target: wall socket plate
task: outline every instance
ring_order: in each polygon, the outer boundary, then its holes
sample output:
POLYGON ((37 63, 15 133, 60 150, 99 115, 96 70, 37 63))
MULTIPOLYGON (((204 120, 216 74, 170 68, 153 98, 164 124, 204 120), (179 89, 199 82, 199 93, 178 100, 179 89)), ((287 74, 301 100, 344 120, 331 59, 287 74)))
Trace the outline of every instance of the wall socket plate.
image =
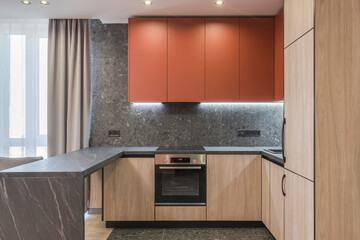
POLYGON ((260 137, 261 135, 260 130, 239 130, 237 131, 238 133, 238 135, 236 136, 241 137, 260 137))
POLYGON ((108 133, 108 137, 120 137, 120 130, 109 130, 108 133))

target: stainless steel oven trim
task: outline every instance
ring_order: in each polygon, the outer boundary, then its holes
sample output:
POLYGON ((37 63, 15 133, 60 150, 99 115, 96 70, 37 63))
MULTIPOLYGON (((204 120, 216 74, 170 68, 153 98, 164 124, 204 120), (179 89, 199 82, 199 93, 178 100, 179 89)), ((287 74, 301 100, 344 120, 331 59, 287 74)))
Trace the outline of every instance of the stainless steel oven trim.
POLYGON ((201 170, 202 167, 200 166, 176 166, 172 167, 160 166, 159 169, 162 170, 201 170))
POLYGON ((165 165, 163 164, 170 165, 206 165, 206 154, 156 154, 155 157, 155 165, 165 165), (171 163, 170 159, 172 158, 176 158, 177 157, 190 158, 190 163, 171 163))

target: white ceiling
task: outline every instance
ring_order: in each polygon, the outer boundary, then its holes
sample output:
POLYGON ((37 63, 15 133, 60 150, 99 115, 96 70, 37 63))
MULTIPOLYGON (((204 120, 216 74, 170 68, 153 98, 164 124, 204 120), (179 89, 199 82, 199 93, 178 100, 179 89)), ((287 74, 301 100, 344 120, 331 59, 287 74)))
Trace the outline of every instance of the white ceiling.
POLYGON ((128 17, 141 16, 250 16, 272 16, 277 14, 283 5, 283 0, 224 0, 224 5, 219 7, 214 4, 215 0, 153 0, 153 5, 149 6, 145 6, 142 0, 49 0, 50 4, 46 6, 39 5, 40 0, 29 0, 33 3, 28 6, 21 4, 20 0, 0 0, 0 18, 84 18, 101 19, 103 23, 127 23, 128 17))

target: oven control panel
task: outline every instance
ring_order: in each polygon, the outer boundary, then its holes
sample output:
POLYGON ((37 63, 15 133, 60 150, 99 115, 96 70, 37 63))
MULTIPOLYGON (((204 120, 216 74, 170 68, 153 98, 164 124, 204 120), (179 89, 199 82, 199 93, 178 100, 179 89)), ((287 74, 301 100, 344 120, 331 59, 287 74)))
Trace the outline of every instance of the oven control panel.
POLYGON ((155 164, 159 165, 162 164, 184 165, 205 165, 206 163, 206 154, 156 154, 155 157, 155 164))

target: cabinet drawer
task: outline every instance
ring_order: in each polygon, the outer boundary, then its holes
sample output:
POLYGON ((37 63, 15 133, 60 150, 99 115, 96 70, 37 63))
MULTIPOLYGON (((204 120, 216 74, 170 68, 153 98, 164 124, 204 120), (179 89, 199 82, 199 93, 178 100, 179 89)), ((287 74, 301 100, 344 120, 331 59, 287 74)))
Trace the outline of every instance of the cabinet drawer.
POLYGON ((157 206, 155 209, 155 217, 156 221, 206 221, 206 207, 204 206, 199 207, 197 206, 157 206))

